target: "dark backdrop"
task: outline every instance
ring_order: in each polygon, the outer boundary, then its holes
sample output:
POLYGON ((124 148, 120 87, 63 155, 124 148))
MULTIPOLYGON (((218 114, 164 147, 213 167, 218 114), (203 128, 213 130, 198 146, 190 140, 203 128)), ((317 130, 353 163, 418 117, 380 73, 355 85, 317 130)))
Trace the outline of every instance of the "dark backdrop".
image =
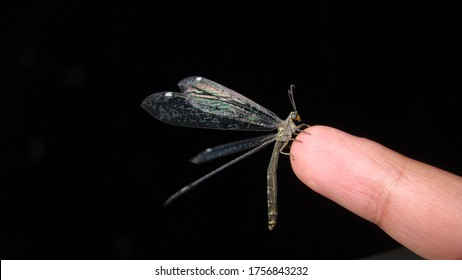
POLYGON ((76 259, 197 259, 233 258, 284 259, 344 259, 359 258, 400 246, 377 227, 308 189, 294 176, 287 158, 281 158, 279 169, 279 222, 274 232, 268 232, 266 222, 266 170, 272 148, 267 149, 212 178, 170 207, 162 208, 162 202, 173 192, 223 163, 225 159, 199 166, 189 163, 188 159, 206 147, 258 135, 254 133, 202 130, 164 125, 140 108, 141 101, 153 92, 176 89, 177 82, 190 75, 203 76, 236 90, 285 118, 291 109, 286 92, 290 84, 296 84, 295 96, 299 112, 306 123, 329 125, 359 136, 370 138, 406 155, 461 175, 460 88, 460 14, 449 1, 426 4, 421 1, 254 1, 147 1, 140 3, 125 1, 73 1, 18 1, 6 4, 1 13, 3 58, 2 65, 7 67, 1 87, 2 157, 8 166, 2 168, 1 197, 2 213, 1 258, 76 259))

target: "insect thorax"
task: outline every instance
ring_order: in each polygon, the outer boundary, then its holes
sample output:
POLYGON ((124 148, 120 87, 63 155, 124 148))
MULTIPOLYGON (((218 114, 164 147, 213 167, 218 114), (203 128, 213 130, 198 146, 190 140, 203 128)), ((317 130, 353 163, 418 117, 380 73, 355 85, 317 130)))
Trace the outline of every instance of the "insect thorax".
POLYGON ((288 117, 284 120, 278 128, 277 141, 284 142, 290 141, 292 138, 293 140, 292 136, 296 131, 296 126, 293 120, 294 120, 294 116, 298 116, 299 115, 295 112, 291 112, 288 117))

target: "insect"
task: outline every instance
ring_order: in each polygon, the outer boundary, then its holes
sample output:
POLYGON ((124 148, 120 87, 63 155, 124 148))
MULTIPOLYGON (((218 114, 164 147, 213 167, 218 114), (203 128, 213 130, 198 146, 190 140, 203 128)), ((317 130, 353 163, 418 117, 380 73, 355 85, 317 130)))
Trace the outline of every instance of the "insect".
POLYGON ((302 122, 297 112, 292 91, 293 84, 288 91, 293 110, 285 120, 280 119, 277 115, 242 95, 217 83, 202 77, 188 77, 178 83, 181 92, 164 91, 152 94, 142 102, 141 107, 148 111, 152 116, 161 121, 169 124, 187 127, 228 130, 251 131, 268 131, 277 130, 277 132, 217 146, 205 150, 193 157, 190 161, 197 164, 203 163, 224 156, 250 149, 241 155, 184 187, 169 197, 163 205, 167 205, 205 180, 230 166, 264 148, 273 142, 275 143, 267 172, 268 227, 270 231, 275 227, 277 219, 277 184, 276 171, 280 153, 288 155, 283 150, 293 138, 291 136, 300 132, 302 127, 310 127, 305 124, 296 125, 293 121, 302 122))

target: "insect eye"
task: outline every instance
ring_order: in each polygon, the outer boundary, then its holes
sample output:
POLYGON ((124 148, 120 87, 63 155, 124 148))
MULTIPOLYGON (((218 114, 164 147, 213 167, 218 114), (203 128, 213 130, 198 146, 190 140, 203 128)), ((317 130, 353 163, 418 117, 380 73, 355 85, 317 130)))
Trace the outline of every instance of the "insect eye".
POLYGON ((291 119, 294 120, 298 120, 299 117, 297 113, 296 112, 292 112, 291 115, 291 119))

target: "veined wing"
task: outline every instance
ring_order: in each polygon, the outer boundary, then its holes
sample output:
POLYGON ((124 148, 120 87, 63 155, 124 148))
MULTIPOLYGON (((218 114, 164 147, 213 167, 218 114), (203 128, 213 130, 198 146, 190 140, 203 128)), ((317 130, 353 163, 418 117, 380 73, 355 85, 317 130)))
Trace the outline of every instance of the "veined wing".
POLYGON ((149 96, 142 102, 141 106, 145 109, 153 116, 161 121, 170 124, 189 127, 231 130, 262 131, 268 131, 276 129, 282 121, 279 117, 270 111, 247 98, 230 89, 204 78, 198 77, 190 77, 180 81, 179 86, 182 92, 165 92, 155 93, 149 96))
POLYGON ((170 203, 178 198, 198 185, 212 176, 213 176, 243 159, 259 151, 264 148, 268 145, 276 140, 276 137, 271 139, 267 140, 259 145, 241 155, 225 164, 216 169, 202 177, 191 183, 179 190, 168 198, 163 205, 166 206, 170 204, 170 203))
POLYGON ((276 135, 275 133, 269 134, 255 137, 251 138, 224 144, 207 149, 198 154, 189 161, 198 164, 210 161, 214 159, 235 153, 248 149, 252 148, 261 144, 271 139, 276 139, 276 135))

